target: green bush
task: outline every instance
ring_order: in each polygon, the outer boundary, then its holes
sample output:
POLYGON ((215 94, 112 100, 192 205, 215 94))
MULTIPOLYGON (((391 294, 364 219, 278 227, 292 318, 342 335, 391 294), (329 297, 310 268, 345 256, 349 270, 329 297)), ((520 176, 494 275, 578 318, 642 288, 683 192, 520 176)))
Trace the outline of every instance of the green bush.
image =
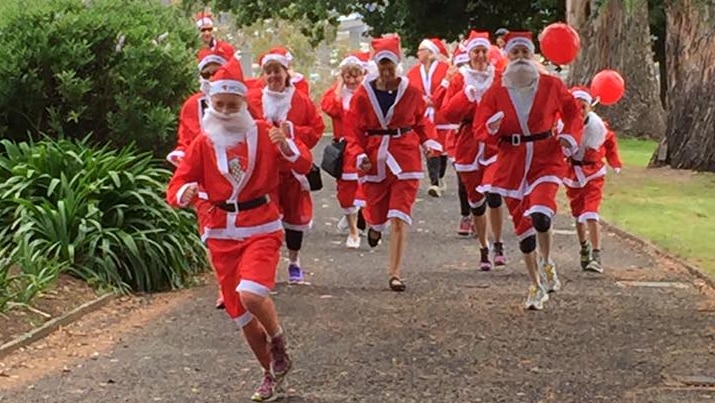
MULTIPOLYGON (((7 295, 13 289, 9 284, 21 282, 31 297, 60 270, 84 279, 95 286, 108 285, 126 291, 150 292, 182 287, 203 268, 207 267, 203 247, 197 233, 196 220, 192 212, 172 209, 164 200, 165 188, 171 173, 161 167, 162 162, 151 157, 150 153, 137 154, 131 146, 116 150, 107 147, 91 148, 85 140, 54 140, 47 139, 34 144, 26 142, 18 144, 5 140, 0 141, 0 250, 5 261, 0 263, 0 289, 7 295), (20 270, 20 280, 10 269, 20 270), (48 272, 47 267, 56 268, 48 272)), ((20 297, 0 294, 0 300, 20 297)))
POLYGON ((140 150, 149 150, 161 157, 174 144, 177 117, 182 103, 198 86, 195 68, 195 52, 198 47, 198 36, 194 25, 175 8, 162 6, 158 0, 3 0, 0 9, 0 131, 0 137, 18 141, 27 140, 27 134, 38 140, 40 132, 55 137, 80 138, 92 132, 92 143, 104 144, 109 141, 118 147, 134 142, 140 150))

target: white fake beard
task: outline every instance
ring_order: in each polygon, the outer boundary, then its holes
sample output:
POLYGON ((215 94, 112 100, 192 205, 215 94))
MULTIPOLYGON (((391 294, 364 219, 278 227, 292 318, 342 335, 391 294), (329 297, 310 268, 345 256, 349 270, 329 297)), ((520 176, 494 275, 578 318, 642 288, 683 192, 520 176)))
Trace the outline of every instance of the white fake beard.
POLYGON ((257 127, 255 121, 248 111, 246 103, 239 112, 228 114, 224 114, 217 111, 210 105, 202 119, 202 127, 208 136, 216 146, 223 147, 232 147, 245 139, 245 134, 257 127))
POLYGON ((342 90, 341 95, 341 99, 343 108, 346 112, 349 108, 351 100, 354 92, 355 91, 347 88, 348 87, 343 87, 342 90))
POLYGON ((279 123, 284 121, 287 119, 287 115, 291 107, 291 102, 296 88, 291 86, 286 88, 283 92, 277 92, 269 90, 267 87, 263 89, 262 101, 264 116, 268 121, 279 123))
POLYGON ((206 95, 210 94, 209 93, 211 82, 211 81, 202 77, 201 77, 199 81, 200 81, 200 91, 206 95))
POLYGON ((539 69, 537 65, 534 61, 521 59, 509 62, 503 74, 504 81, 506 86, 521 89, 527 88, 534 84, 539 74, 539 69))
POLYGON ((473 86, 477 91, 477 99, 481 99, 482 96, 493 83, 495 68, 491 65, 488 66, 487 70, 483 71, 474 70, 467 65, 462 68, 461 71, 465 82, 465 86, 473 86))
POLYGON ((588 112, 588 122, 584 127, 582 145, 584 149, 589 148, 596 150, 600 148, 605 141, 607 129, 602 119, 595 112, 588 112))

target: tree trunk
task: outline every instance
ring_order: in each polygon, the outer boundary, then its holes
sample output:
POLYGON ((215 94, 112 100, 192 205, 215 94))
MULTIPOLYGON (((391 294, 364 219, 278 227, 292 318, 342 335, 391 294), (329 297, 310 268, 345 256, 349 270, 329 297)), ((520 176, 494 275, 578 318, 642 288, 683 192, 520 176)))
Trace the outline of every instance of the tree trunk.
POLYGON ((673 168, 715 172, 715 40, 715 6, 710 3, 694 0, 669 0, 666 5, 667 31, 666 49, 668 80, 667 106, 669 113, 665 140, 661 144, 660 149, 654 154, 652 165, 668 164, 673 168))
POLYGON ((665 113, 659 97, 659 88, 654 64, 648 15, 648 5, 646 0, 633 0, 633 9, 627 10, 623 0, 607 0, 605 4, 599 5, 602 1, 588 0, 567 0, 567 15, 568 23, 578 30, 581 40, 581 49, 578 59, 570 66, 569 79, 570 85, 589 85, 592 78, 600 70, 608 68, 618 71, 624 78, 626 85, 626 94, 615 106, 599 106, 599 113, 607 120, 616 131, 633 136, 659 139, 665 134, 665 113))

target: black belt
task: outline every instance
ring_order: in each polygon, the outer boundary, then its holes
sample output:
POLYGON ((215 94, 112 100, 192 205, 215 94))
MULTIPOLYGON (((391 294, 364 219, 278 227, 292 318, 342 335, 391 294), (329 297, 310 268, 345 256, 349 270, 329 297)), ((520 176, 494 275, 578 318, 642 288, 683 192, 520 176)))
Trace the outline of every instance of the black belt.
POLYGON ((225 211, 233 213, 234 212, 254 209, 268 203, 269 199, 268 195, 264 195, 252 200, 247 201, 243 202, 233 202, 235 203, 228 202, 220 204, 216 204, 217 207, 225 211))
POLYGON ((378 135, 399 136, 408 133, 412 131, 412 127, 402 127, 404 128, 382 129, 369 129, 365 131, 369 135, 378 135))
POLYGON ((584 161, 574 160, 573 158, 569 158, 569 162, 574 166, 585 166, 596 165, 596 162, 594 161, 584 161))
POLYGON ((520 134, 515 134, 508 136, 501 136, 500 139, 503 142, 510 143, 515 146, 517 146, 525 142, 531 142, 546 139, 552 136, 552 132, 548 131, 542 133, 534 134, 527 136, 520 134))

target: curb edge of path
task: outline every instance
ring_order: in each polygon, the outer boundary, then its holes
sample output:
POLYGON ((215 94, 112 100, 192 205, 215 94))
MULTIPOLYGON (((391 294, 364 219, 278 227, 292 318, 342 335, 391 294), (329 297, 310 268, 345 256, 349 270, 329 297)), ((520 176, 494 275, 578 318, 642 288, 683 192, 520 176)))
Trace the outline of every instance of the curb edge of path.
POLYGON ((59 317, 50 320, 40 327, 30 331, 1 346, 0 347, 0 358, 3 358, 16 350, 29 345, 46 337, 59 328, 70 324, 78 320, 84 316, 101 308, 118 295, 115 293, 108 293, 84 304, 59 317))
POLYGON ((620 228, 617 226, 606 221, 601 218, 601 223, 604 228, 620 237, 630 240, 649 251, 653 252, 660 257, 667 259, 683 267, 692 275, 702 280, 711 288, 715 291, 715 278, 696 266, 680 258, 673 255, 651 242, 620 228))

